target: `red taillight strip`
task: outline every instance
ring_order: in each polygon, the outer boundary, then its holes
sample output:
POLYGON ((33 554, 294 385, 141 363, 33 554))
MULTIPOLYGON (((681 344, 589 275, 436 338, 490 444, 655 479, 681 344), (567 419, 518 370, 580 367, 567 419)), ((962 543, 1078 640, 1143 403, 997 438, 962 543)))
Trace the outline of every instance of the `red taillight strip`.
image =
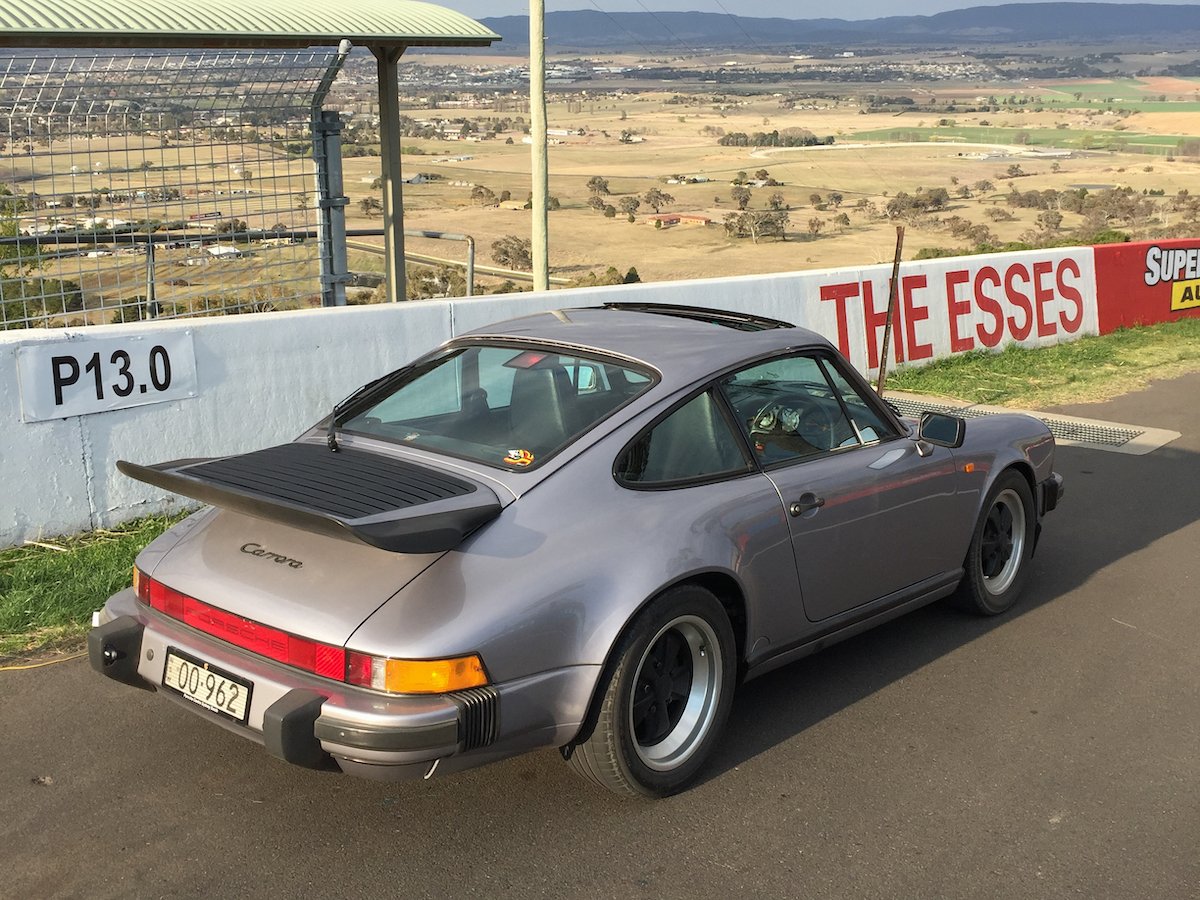
POLYGON ((219 609, 173 589, 139 571, 136 583, 138 600, 167 615, 202 632, 254 653, 317 675, 344 682, 346 678, 346 652, 344 648, 309 640, 219 609))

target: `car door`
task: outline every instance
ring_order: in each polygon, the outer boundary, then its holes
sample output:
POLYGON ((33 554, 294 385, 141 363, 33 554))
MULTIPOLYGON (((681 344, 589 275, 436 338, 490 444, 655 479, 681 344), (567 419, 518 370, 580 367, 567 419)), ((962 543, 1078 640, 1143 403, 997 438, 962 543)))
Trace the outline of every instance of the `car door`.
POLYGON ((959 566, 952 541, 947 540, 944 525, 954 519, 956 470, 952 452, 943 448, 918 445, 881 412, 862 380, 849 376, 830 352, 814 351, 781 357, 749 367, 724 380, 722 387, 764 470, 776 486, 786 510, 806 614, 811 621, 821 621, 907 589, 959 566))

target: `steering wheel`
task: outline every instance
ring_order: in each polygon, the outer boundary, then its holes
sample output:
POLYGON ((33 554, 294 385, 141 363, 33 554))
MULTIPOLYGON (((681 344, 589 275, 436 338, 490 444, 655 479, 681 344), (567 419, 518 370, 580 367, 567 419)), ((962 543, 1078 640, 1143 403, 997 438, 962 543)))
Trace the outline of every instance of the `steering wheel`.
POLYGON ((750 433, 759 451, 764 453, 767 442, 778 446, 793 454, 808 455, 815 451, 832 450, 837 421, 822 404, 808 404, 802 409, 788 406, 772 400, 760 408, 750 421, 750 433))

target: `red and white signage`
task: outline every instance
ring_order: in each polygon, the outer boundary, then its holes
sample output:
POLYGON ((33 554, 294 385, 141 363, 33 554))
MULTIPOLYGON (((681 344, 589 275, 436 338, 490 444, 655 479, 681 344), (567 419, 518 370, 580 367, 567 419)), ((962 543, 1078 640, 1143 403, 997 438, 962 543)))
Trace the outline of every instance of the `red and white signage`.
POLYGON ((1170 321, 1200 314, 1200 238, 1168 241, 1104 245, 1094 247, 1100 328, 1102 334, 1119 328, 1170 321))
MULTIPOLYGON (((902 264, 891 341, 894 363, 917 363, 977 349, 999 349, 1013 343, 1031 347, 1051 344, 1098 332, 1096 277, 1092 248, 1070 248, 973 257, 959 257, 902 264)), ((877 266, 861 270, 840 269, 804 276, 806 326, 831 337, 861 372, 877 370, 887 311, 891 266, 877 266)))

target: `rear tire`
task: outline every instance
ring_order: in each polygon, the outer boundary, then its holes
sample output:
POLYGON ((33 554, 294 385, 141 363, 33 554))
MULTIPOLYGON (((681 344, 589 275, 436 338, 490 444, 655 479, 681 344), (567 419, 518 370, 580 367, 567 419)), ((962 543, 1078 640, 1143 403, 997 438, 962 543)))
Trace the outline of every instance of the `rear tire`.
POLYGON ((736 680, 735 640, 727 613, 714 595, 696 585, 683 585, 667 591, 639 614, 613 653, 614 664, 601 688, 599 712, 590 734, 564 754, 575 772, 605 788, 621 795, 659 797, 679 792, 697 776, 722 730, 729 711, 736 680))
POLYGON ((1035 539, 1036 513, 1031 490, 1025 478, 1013 469, 1001 474, 988 493, 974 531, 964 564, 965 573, 955 596, 956 605, 971 612, 989 616, 1004 613, 1015 604, 1025 584, 1035 539))

